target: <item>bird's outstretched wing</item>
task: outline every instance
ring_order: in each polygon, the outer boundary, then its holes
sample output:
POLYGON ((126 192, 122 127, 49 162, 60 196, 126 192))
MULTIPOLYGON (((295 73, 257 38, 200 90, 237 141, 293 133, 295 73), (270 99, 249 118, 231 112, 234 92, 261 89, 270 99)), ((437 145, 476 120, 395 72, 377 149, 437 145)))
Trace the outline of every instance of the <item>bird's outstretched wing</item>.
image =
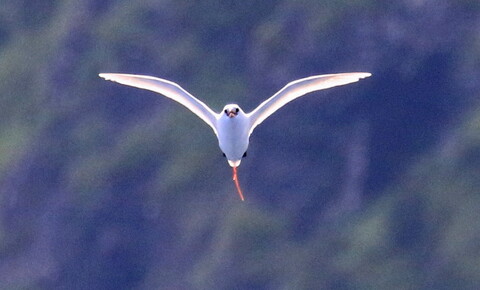
POLYGON ((216 114, 205 104, 196 98, 174 82, 150 76, 126 74, 106 73, 100 73, 99 76, 107 80, 130 86, 148 90, 159 93, 183 105, 207 123, 214 131, 217 136, 216 119, 216 114))
POLYGON ((297 80, 289 83, 274 95, 262 103, 254 110, 251 113, 247 114, 250 118, 250 126, 249 135, 253 132, 254 128, 261 123, 272 114, 280 108, 289 102, 308 93, 315 91, 356 82, 360 79, 371 76, 371 73, 359 72, 355 72, 353 73, 344 73, 321 75, 313 76, 297 80))

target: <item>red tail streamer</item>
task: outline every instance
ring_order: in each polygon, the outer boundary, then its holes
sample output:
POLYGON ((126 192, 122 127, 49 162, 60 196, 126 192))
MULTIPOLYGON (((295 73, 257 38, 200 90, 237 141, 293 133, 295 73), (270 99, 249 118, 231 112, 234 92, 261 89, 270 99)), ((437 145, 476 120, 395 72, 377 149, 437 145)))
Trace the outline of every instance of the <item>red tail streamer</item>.
POLYGON ((239 183, 237 173, 237 168, 235 167, 233 167, 233 180, 235 183, 235 185, 241 200, 244 201, 244 197, 241 189, 239 183))

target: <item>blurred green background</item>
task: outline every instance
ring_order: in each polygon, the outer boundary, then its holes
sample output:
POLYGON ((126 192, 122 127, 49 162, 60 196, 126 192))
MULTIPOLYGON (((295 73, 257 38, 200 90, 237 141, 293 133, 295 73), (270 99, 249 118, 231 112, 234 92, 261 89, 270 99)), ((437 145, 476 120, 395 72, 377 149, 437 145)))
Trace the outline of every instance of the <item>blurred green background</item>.
POLYGON ((479 0, 324 1, 304 0, 240 1, 140 0, 136 1, 92 0, 19 0, 0 3, 0 289, 480 289, 480 80, 480 4, 479 0), (220 151, 211 129, 179 104, 156 94, 104 81, 97 74, 104 71, 153 75, 174 81, 218 111, 227 103, 236 102, 248 112, 290 81, 311 75, 366 70, 374 76, 355 84, 310 94, 278 111, 254 131, 248 155, 238 170, 246 201, 240 202, 231 179, 231 170, 220 151))

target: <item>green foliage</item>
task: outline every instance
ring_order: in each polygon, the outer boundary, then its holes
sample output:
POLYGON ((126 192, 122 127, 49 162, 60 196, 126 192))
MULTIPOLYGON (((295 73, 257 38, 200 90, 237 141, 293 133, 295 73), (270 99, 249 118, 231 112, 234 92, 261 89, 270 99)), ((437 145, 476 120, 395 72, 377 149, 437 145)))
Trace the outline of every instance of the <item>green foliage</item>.
POLYGON ((399 2, 391 5, 376 1, 104 1, 22 1, 0 4, 0 289, 86 288, 91 289, 417 289, 476 289, 480 284, 479 216, 480 212, 480 117, 476 92, 480 49, 478 35, 467 27, 476 27, 479 11, 478 1, 441 1, 434 8, 429 1, 399 2), (290 81, 313 74, 337 72, 346 70, 373 71, 374 78, 349 88, 316 93, 279 111, 256 131, 239 174, 247 201, 242 203, 236 196, 230 170, 217 147, 213 131, 180 105, 154 94, 105 82, 97 77, 99 72, 147 73, 175 81, 218 111, 228 102, 237 102, 248 111, 290 81))

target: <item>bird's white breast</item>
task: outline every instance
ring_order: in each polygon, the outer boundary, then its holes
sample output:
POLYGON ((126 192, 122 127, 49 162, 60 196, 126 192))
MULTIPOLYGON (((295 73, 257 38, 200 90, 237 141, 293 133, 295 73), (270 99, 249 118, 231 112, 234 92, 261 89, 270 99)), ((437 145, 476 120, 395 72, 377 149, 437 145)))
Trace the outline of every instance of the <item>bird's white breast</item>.
POLYGON ((218 135, 219 145, 221 149, 226 156, 228 160, 240 160, 248 148, 249 140, 248 141, 249 122, 248 118, 244 114, 240 113, 236 117, 230 118, 224 114, 218 121, 218 135))

